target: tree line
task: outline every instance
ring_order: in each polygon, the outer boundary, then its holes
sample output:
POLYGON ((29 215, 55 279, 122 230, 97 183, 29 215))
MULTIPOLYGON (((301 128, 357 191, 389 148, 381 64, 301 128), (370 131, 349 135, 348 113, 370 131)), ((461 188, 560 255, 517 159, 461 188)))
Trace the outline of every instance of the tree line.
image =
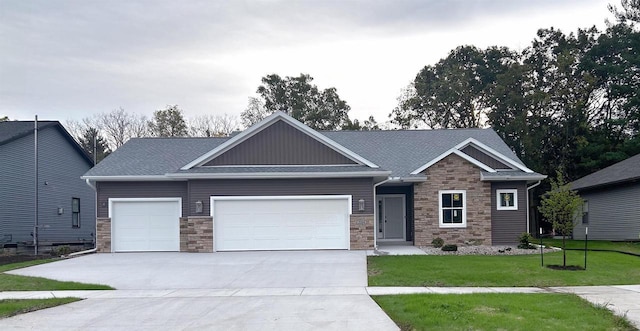
POLYGON ((638 0, 622 0, 622 8, 608 6, 618 19, 615 23, 607 22, 607 28, 602 32, 594 27, 567 34, 554 28, 540 29, 530 46, 521 51, 496 46, 483 49, 472 46, 460 46, 450 52, 447 57, 432 65, 425 66, 400 96, 398 105, 389 116, 401 128, 457 128, 492 127, 524 162, 534 170, 547 174, 555 174, 559 168, 566 179, 570 181, 640 153, 640 34, 636 26, 640 5, 638 0))
POLYGON ((256 91, 257 96, 249 98, 248 105, 239 118, 232 115, 204 115, 186 119, 183 110, 177 105, 169 105, 165 108, 155 111, 152 118, 127 112, 122 108, 88 117, 79 121, 71 120, 64 122, 67 128, 85 150, 99 162, 130 139, 136 137, 218 137, 227 136, 236 130, 249 127, 277 111, 283 111, 312 128, 319 130, 373 130, 381 128, 372 116, 361 123, 356 119, 352 121, 348 115, 350 108, 346 101, 342 100, 334 87, 321 89, 312 83, 313 77, 303 73, 296 77, 288 76, 283 78, 276 74, 268 75, 262 78, 262 83, 256 91))

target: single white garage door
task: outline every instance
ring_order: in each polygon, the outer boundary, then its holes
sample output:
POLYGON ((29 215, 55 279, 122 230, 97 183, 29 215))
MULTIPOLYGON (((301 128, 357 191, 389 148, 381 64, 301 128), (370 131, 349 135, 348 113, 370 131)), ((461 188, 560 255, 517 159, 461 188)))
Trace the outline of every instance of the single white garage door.
POLYGON ((320 249, 349 249, 349 228, 350 196, 295 196, 293 197, 211 197, 215 236, 214 243, 217 251, 253 250, 297 250, 320 249))
POLYGON ((154 251, 179 251, 179 218, 181 214, 181 204, 180 199, 149 199, 145 200, 123 199, 110 199, 110 212, 112 224, 112 251, 117 252, 154 251))

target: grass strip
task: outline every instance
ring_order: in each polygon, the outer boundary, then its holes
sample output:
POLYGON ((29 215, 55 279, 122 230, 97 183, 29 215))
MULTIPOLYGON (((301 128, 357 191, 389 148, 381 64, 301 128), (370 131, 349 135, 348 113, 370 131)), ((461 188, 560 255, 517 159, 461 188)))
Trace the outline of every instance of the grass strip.
MULTIPOLYGON (((369 286, 496 286, 501 287, 524 286, 542 287, 592 285, 623 285, 640 283, 640 261, 638 257, 609 252, 589 252, 587 270, 572 271, 568 270, 554 270, 541 266, 540 255, 492 256, 464 255, 428 256, 376 256, 368 257, 369 286)), ((567 264, 582 266, 584 261, 583 251, 567 251, 567 264)), ((562 265, 562 252, 546 253, 544 257, 544 265, 562 265)))
POLYGON ((10 299, 0 300, 0 318, 4 318, 43 309, 65 304, 81 300, 77 298, 52 298, 50 299, 10 299))
POLYGON ((523 331, 554 330, 619 330, 626 331, 637 330, 629 321, 614 314, 604 307, 595 306, 577 296, 569 294, 492 294, 420 294, 373 296, 373 298, 402 330, 519 330, 523 331))

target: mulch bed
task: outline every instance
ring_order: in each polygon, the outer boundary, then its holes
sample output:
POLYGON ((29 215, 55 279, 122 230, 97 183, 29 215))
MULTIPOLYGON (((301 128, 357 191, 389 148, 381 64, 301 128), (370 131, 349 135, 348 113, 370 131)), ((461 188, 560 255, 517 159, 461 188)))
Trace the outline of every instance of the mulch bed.
POLYGON ((22 255, 0 255, 0 265, 2 265, 21 262, 35 260, 47 258, 50 258, 50 256, 44 256, 22 255))

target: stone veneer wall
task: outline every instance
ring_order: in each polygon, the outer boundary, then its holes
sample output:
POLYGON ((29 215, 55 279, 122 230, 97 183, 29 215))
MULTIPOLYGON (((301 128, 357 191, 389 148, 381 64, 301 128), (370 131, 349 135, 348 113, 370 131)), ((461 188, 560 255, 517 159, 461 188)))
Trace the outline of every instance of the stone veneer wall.
POLYGON ((472 241, 477 244, 492 245, 491 228, 491 183, 480 181, 480 173, 481 169, 455 154, 451 154, 430 167, 424 172, 427 176, 427 182, 417 183, 414 187, 415 228, 415 246, 430 246, 433 239, 440 236, 446 244, 462 244, 466 241, 472 241), (439 228, 439 190, 466 190, 466 214, 467 226, 463 228, 439 228))
POLYGON ((350 217, 350 250, 365 250, 374 248, 374 214, 352 214, 350 217))
POLYGON ((180 252, 213 252, 213 218, 205 216, 193 216, 189 217, 184 217, 180 218, 180 252))
POLYGON ((96 221, 97 228, 96 243, 97 252, 104 253, 111 253, 111 218, 97 218, 96 221))

